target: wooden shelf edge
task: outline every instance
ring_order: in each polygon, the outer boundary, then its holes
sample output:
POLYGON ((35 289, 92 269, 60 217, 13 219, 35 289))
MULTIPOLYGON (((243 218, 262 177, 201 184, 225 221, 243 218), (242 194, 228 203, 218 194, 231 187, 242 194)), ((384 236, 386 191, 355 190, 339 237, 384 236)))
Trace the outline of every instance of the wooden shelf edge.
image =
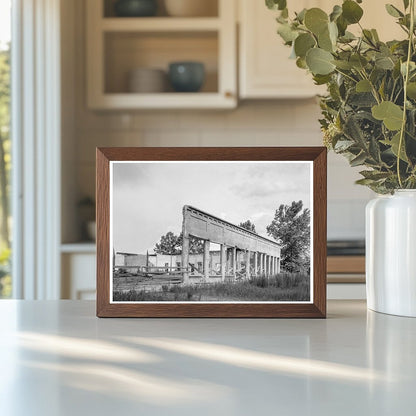
POLYGON ((365 274, 365 256, 327 256, 327 272, 330 274, 365 274))
POLYGON ((221 20, 216 17, 177 18, 171 17, 137 18, 115 18, 105 18, 101 19, 101 29, 105 32, 110 32, 114 31, 121 32, 131 31, 138 32, 166 32, 173 31, 178 32, 193 31, 197 32, 206 31, 216 31, 220 29, 221 25, 221 20))
POLYGON ((80 242, 78 243, 62 243, 60 247, 60 252, 63 254, 68 254, 83 253, 87 254, 88 253, 95 254, 96 252, 96 246, 95 242, 80 242))
POLYGON ((237 101, 235 97, 226 97, 219 93, 172 93, 142 94, 120 93, 118 94, 105 94, 96 97, 88 103, 90 109, 100 110, 123 109, 232 109, 236 107, 237 101))

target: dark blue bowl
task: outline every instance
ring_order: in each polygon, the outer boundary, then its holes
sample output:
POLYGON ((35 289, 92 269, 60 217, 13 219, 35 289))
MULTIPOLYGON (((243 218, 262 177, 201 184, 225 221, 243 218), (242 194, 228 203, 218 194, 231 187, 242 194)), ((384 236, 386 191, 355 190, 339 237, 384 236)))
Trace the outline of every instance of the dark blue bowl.
POLYGON ((205 78, 205 68, 203 63, 197 62, 191 62, 188 61, 184 62, 174 62, 169 65, 169 79, 174 90, 178 92, 198 92, 201 88, 204 82, 205 78))
POLYGON ((118 0, 114 6, 115 14, 120 17, 146 17, 155 16, 157 12, 157 4, 156 0, 118 0))

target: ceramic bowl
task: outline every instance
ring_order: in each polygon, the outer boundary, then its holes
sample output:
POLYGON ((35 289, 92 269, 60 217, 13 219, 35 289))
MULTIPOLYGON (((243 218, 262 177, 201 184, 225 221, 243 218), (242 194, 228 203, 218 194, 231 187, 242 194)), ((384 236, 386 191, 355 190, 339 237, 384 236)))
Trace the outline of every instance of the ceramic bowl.
POLYGON ((129 72, 128 81, 128 91, 132 93, 161 93, 167 91, 167 75, 165 71, 160 69, 144 68, 138 68, 129 72))
POLYGON ((157 4, 156 0, 118 0, 114 5, 114 9, 116 16, 123 17, 147 17, 156 15, 157 11, 157 4))
POLYGON ((196 92, 200 90, 204 82, 205 78, 205 69, 204 64, 200 62, 195 62, 186 61, 182 62, 174 62, 169 65, 169 79, 173 89, 178 92, 196 92))

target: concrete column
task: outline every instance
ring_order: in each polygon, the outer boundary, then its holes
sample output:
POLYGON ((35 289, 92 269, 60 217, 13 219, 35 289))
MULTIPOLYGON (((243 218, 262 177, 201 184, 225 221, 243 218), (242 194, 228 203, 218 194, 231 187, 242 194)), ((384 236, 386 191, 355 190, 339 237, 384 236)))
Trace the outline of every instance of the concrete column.
POLYGON ((275 272, 275 258, 273 255, 271 258, 271 275, 274 276, 275 272))
POLYGON ((261 276, 264 272, 264 258, 263 260, 264 255, 263 253, 259 253, 260 261, 260 274, 261 276))
POLYGON ((210 251, 210 241, 208 240, 204 240, 204 246, 203 265, 204 281, 207 282, 208 282, 209 278, 209 270, 210 254, 209 249, 210 251))
POLYGON ((256 252, 254 252, 254 276, 257 277, 258 273, 258 253, 256 252))
POLYGON ((272 256, 269 255, 268 258, 268 276, 270 277, 272 273, 271 272, 271 266, 272 260, 272 256))
POLYGON ((278 257, 277 260, 277 273, 280 273, 280 257, 278 257))
POLYGON ((268 262, 268 258, 267 254, 264 254, 264 273, 267 278, 268 274, 268 268, 267 270, 268 262))
POLYGON ((234 247, 232 249, 232 260, 233 276, 234 280, 236 279, 236 275, 237 261, 237 249, 238 248, 234 247))
POLYGON ((223 282, 225 281, 226 271, 226 246, 223 244, 221 244, 221 256, 220 254, 221 262, 221 278, 223 282))
POLYGON ((251 254, 250 250, 247 250, 246 253, 246 279, 249 280, 250 278, 250 258, 251 254))
POLYGON ((187 236, 183 236, 182 249, 182 266, 183 270, 184 282, 185 284, 189 284, 189 237, 187 236))
POLYGON ((262 273, 265 275, 267 275, 266 264, 266 257, 265 253, 262 253, 262 273))

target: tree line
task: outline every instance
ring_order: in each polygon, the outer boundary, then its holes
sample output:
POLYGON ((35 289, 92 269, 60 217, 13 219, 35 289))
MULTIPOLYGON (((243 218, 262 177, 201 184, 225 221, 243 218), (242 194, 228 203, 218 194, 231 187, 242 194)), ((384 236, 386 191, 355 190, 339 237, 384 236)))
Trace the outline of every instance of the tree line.
MULTIPOLYGON (((304 210, 302 201, 293 201, 291 205, 287 205, 281 204, 275 212, 274 218, 270 225, 266 228, 267 234, 281 245, 281 269, 292 273, 309 271, 310 265, 310 210, 306 208, 304 210)), ((182 250, 183 234, 176 235, 170 231, 162 236, 154 248, 155 253, 167 255, 174 255, 181 254, 182 250)), ((189 249, 190 254, 202 254, 204 251, 204 245, 203 240, 190 236, 189 249)), ((239 226, 257 234, 255 224, 249 220, 239 223, 239 226)))

